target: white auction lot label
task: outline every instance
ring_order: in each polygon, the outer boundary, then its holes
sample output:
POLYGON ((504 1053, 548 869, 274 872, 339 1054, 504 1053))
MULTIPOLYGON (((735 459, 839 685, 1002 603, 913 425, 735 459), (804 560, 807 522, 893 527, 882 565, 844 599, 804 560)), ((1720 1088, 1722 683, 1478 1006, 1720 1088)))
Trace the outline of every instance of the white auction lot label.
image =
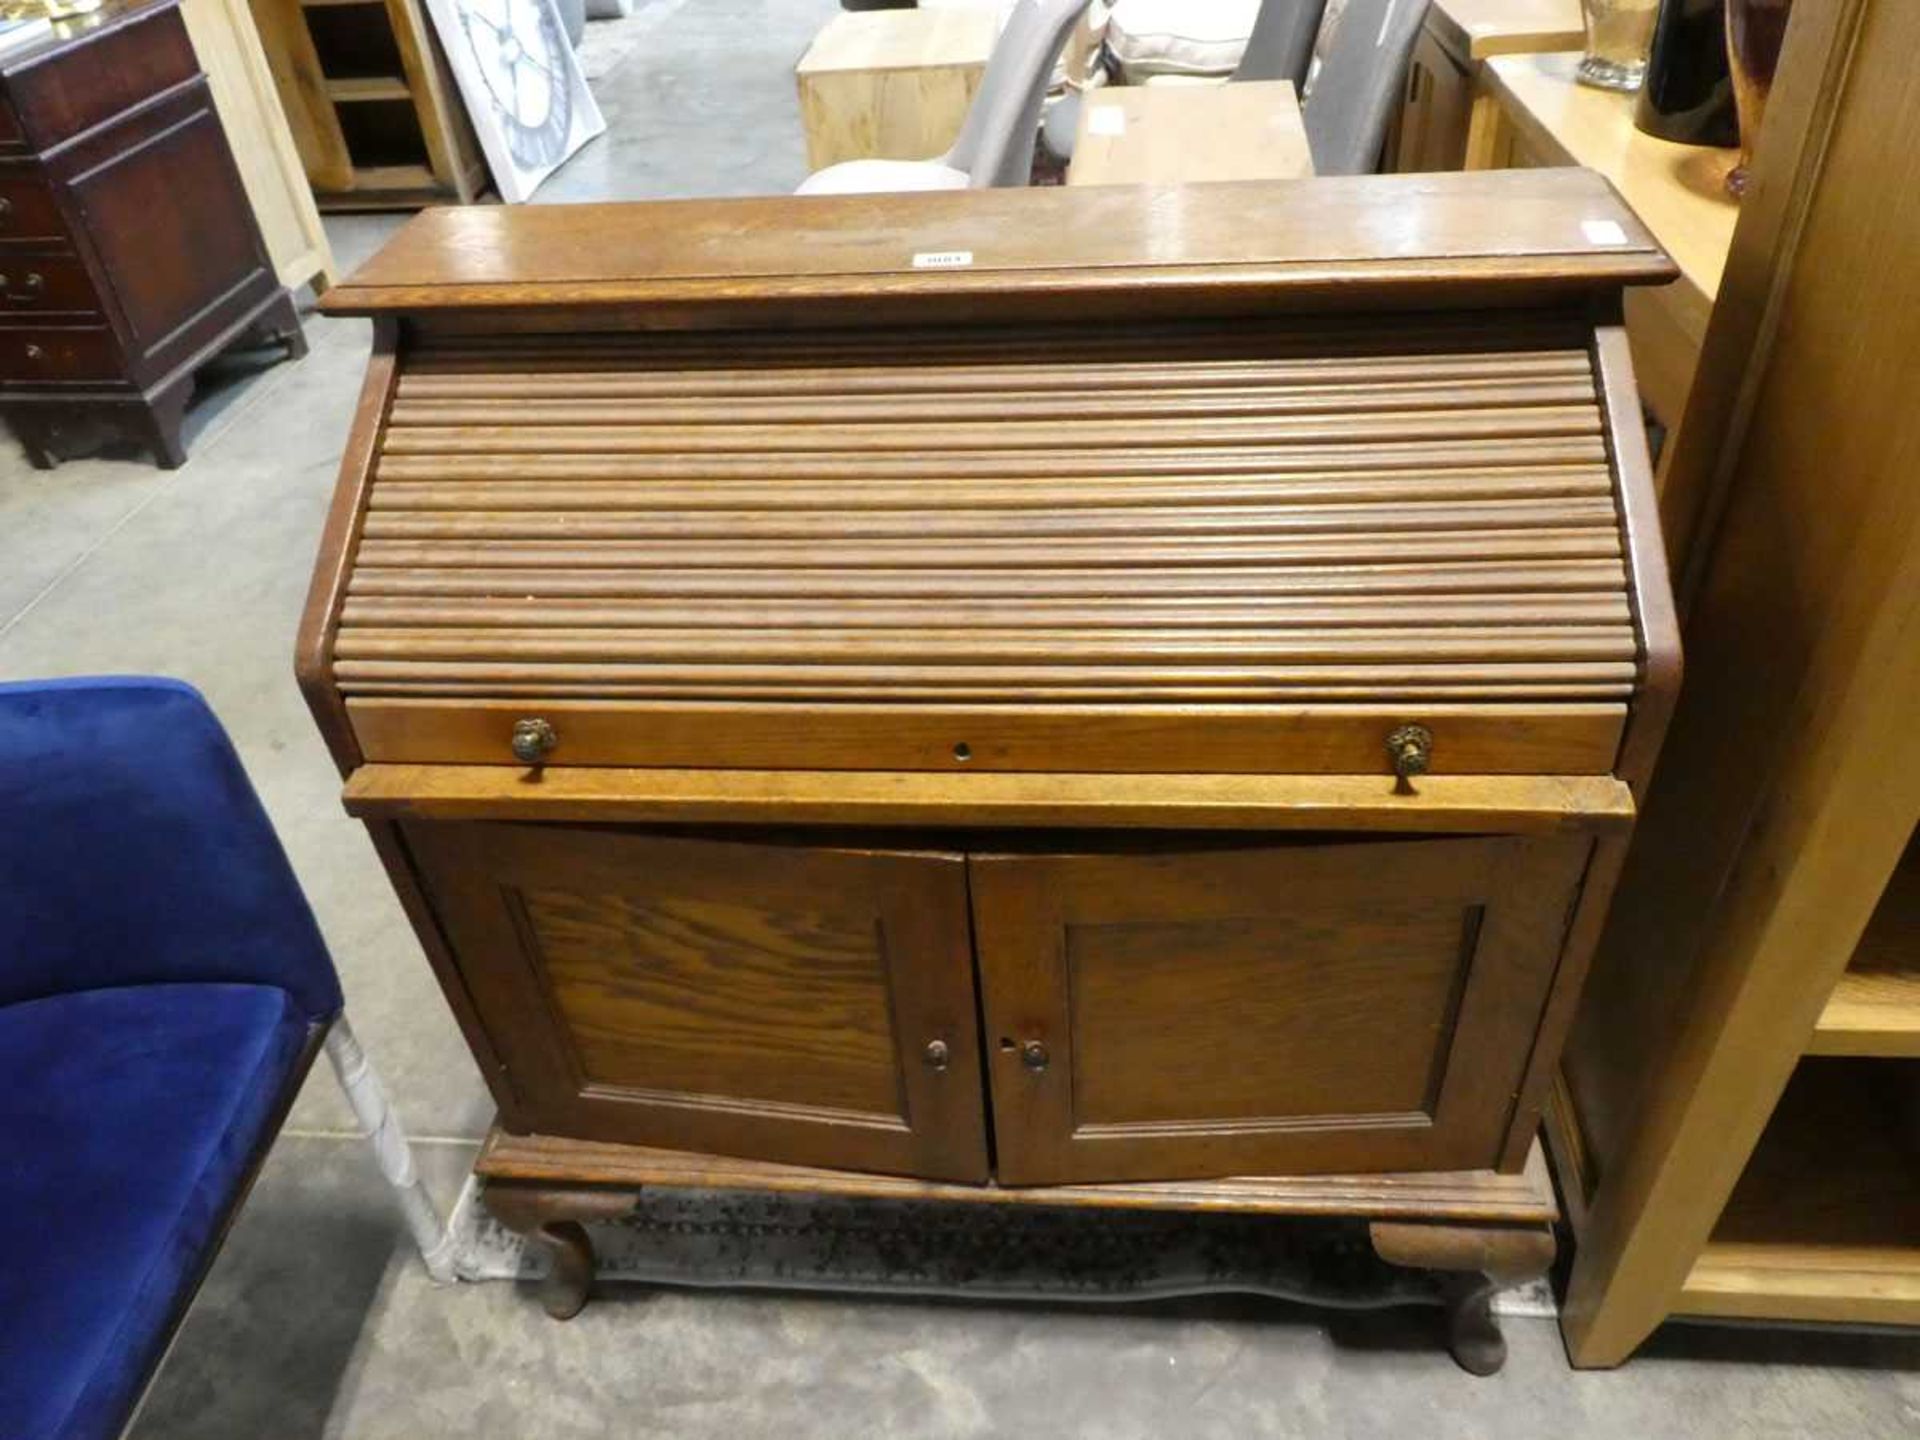
POLYGON ((916 252, 911 259, 913 268, 941 269, 950 268, 963 268, 973 265, 973 252, 966 250, 916 252))

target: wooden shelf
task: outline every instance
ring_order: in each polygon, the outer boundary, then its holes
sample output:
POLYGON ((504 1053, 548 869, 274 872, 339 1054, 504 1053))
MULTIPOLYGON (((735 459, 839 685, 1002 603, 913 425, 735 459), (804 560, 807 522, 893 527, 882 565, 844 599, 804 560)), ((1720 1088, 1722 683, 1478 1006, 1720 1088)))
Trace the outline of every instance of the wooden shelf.
POLYGON ((1916 836, 1896 869, 1844 975, 1838 983, 1817 1024, 1808 1054, 1920 1058, 1920 836, 1916 836))
POLYGON ((395 76, 363 76, 327 79, 325 86, 328 97, 336 103, 357 103, 375 101, 410 101, 412 96, 406 80, 395 76))
POLYGON ((1920 1162, 1920 1074, 1902 1060, 1816 1059, 1801 1063, 1674 1307, 1675 1313, 1700 1316, 1858 1323, 1920 1323, 1920 1162))
POLYGON ((355 166, 350 189, 315 194, 320 211, 327 212, 417 209, 447 200, 447 190, 429 168, 418 165, 355 166))
POLYGON ((437 182, 428 167, 399 165, 357 168, 354 173, 355 190, 372 191, 399 191, 436 188, 437 182))

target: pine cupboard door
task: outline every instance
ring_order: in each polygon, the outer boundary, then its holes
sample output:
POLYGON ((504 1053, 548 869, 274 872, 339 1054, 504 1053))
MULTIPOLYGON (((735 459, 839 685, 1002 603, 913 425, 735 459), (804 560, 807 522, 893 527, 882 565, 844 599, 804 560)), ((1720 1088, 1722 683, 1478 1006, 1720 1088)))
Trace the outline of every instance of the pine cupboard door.
POLYGON ((1584 836, 1327 843, 1161 854, 972 856, 970 873, 999 1179, 1013 1185, 1325 1172, 1492 1168, 1498 1159, 1591 843, 1584 836))
POLYGON ((554 825, 415 823, 403 829, 464 981, 535 1130, 569 1136, 811 1165, 981 1182, 988 1172, 963 856, 743 844, 554 825))

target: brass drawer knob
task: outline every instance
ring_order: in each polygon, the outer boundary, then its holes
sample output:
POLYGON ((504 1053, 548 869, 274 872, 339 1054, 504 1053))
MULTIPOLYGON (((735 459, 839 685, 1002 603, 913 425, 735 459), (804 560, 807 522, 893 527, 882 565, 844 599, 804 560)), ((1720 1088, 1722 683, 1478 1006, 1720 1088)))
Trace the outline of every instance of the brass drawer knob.
POLYGON ((44 361, 46 357, 46 352, 40 345, 29 342, 24 346, 24 355, 27 360, 37 363, 44 361))
POLYGON ((1425 774, 1430 770, 1433 736, 1427 726, 1408 724, 1397 728, 1387 737, 1386 746, 1389 760, 1398 782, 1397 788, 1403 791, 1410 790, 1410 782, 1414 777, 1425 774))
POLYGON ((1020 1048, 1022 1062, 1028 1070, 1036 1073, 1045 1072, 1050 1062, 1050 1055, 1046 1044, 1039 1040, 1028 1040, 1020 1048))
POLYGON ((541 718, 526 718, 516 722, 512 733, 511 746, 514 756, 526 765, 541 764, 557 745, 557 733, 549 722, 541 718))
POLYGON ((924 1060, 929 1069, 938 1072, 945 1071, 949 1066, 951 1057, 948 1044, 944 1040, 934 1039, 927 1044, 924 1051, 924 1060))

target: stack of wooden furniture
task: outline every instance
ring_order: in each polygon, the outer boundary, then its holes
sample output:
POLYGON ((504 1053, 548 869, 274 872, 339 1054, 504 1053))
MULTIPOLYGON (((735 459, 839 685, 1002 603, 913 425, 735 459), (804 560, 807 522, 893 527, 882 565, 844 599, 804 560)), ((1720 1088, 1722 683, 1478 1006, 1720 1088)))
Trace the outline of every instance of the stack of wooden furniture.
POLYGON ((114 425, 150 444, 169 469, 185 461, 180 424, 199 367, 238 341, 273 342, 305 354, 298 315, 264 248, 248 197, 175 0, 109 0, 98 12, 56 24, 50 33, 0 55, 0 405, 36 466, 51 467, 69 434, 114 425))
POLYGON ((1597 177, 1568 171, 1279 183, 429 212, 327 300, 331 311, 376 317, 379 334, 299 644, 302 684, 501 1108, 480 1167, 494 1212, 553 1248, 569 1313, 592 1272, 582 1220, 621 1214, 645 1186, 721 1185, 1006 1204, 1222 1208, 1367 1221, 1381 1257, 1470 1276, 1451 1287, 1456 1354, 1479 1370, 1499 1363, 1487 1292, 1551 1258, 1536 1121, 1677 682, 1671 611, 1619 306, 1622 286, 1668 279, 1671 265, 1597 177), (1376 253, 1381 213, 1422 248, 1376 253))
POLYGON ((323 209, 415 208, 429 203, 472 203, 486 187, 485 161, 421 0, 250 0, 308 178, 323 209))
POLYGON ((1920 773, 1907 760, 1920 691, 1920 490, 1912 481, 1920 434, 1913 405, 1913 307, 1920 302, 1920 166, 1909 140, 1920 120, 1912 56, 1920 45, 1920 9, 1896 0, 1799 0, 1702 359, 1661 498, 1680 582, 1690 677, 1571 1042, 1550 1129, 1578 1246, 1564 1313, 1570 1352, 1578 1364, 1618 1364, 1668 1315, 1920 1325, 1920 773))

